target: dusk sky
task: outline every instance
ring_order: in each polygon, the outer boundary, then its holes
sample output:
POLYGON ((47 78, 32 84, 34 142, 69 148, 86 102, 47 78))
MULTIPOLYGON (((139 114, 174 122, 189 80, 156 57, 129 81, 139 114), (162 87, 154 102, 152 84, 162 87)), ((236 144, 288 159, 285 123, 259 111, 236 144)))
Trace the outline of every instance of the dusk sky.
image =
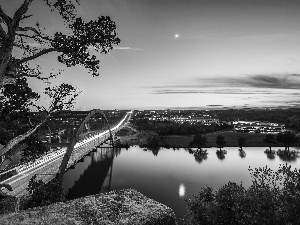
MULTIPOLYGON (((64 73, 50 82, 54 85, 64 82, 69 83, 79 88, 82 92, 76 104, 76 109, 154 109, 179 108, 268 107, 275 107, 284 106, 291 107, 300 106, 300 0, 81 0, 81 4, 78 8, 79 13, 85 20, 95 19, 101 15, 110 16, 112 20, 116 22, 117 30, 121 43, 108 54, 99 56, 101 60, 100 77, 92 77, 85 68, 79 66, 68 68, 58 63, 54 53, 40 57, 36 62, 41 65, 46 75, 53 69, 64 68, 64 73)), ((62 21, 46 7, 41 7, 41 0, 35 0, 30 10, 35 17, 49 32, 63 29, 62 21)), ((0 0, 2 7, 12 15, 14 9, 21 4, 23 0, 0 0)), ((43 82, 30 79, 30 84, 33 90, 40 92, 46 86, 43 82)))

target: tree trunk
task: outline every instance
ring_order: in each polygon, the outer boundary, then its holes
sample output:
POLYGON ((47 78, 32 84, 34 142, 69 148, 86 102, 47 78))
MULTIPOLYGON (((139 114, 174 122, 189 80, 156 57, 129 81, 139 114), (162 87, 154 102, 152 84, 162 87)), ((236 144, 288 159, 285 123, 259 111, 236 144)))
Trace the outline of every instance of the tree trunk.
POLYGON ((11 150, 18 144, 34 133, 37 129, 38 128, 46 121, 49 116, 49 115, 47 116, 32 128, 23 134, 17 136, 9 141, 0 151, 0 155, 2 156, 11 150))
POLYGON ((9 41, 3 41, 2 45, 0 49, 0 90, 3 88, 4 84, 8 83, 9 79, 7 79, 6 74, 7 76, 7 72, 9 61, 11 56, 12 48, 13 50, 13 45, 9 44, 9 41))

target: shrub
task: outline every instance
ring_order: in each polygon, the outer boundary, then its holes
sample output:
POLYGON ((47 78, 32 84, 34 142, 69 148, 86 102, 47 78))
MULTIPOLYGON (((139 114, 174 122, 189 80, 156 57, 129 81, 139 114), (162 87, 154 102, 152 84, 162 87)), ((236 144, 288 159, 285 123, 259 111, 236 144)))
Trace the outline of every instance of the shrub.
POLYGON ((27 189, 28 193, 29 192, 30 196, 26 204, 25 208, 30 208, 40 206, 48 205, 52 203, 64 201, 65 199, 65 194, 63 190, 62 184, 61 180, 60 182, 57 178, 52 179, 49 183, 45 183, 41 180, 37 180, 37 176, 35 175, 34 175, 29 182, 27 189))
POLYGON ((187 199, 187 212, 185 224, 243 224, 247 225, 262 224, 278 225, 281 224, 300 224, 300 170, 291 170, 291 166, 286 165, 280 165, 278 171, 274 171, 266 167, 254 169, 249 169, 252 179, 252 185, 247 189, 240 185, 230 182, 214 192, 211 187, 203 187, 198 194, 194 195, 192 199, 187 199))

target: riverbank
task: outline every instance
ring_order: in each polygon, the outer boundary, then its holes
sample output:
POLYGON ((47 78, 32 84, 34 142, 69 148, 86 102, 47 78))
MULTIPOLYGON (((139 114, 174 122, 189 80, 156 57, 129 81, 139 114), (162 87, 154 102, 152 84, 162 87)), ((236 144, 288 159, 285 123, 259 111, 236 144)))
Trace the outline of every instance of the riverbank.
MULTIPOLYGON (((243 137, 247 140, 246 141, 245 147, 269 147, 268 143, 264 142, 263 140, 266 136, 266 134, 254 133, 245 133, 235 132, 229 131, 231 132, 225 132, 209 133, 205 134, 206 137, 208 142, 206 147, 215 147, 217 146, 215 142, 218 135, 223 135, 225 138, 226 143, 226 147, 238 147, 238 138, 243 137)), ((179 147, 188 147, 189 143, 193 140, 194 135, 171 135, 167 136, 163 136, 164 140, 172 147, 174 146, 179 147)), ((281 147, 284 145, 281 143, 275 143, 277 144, 272 144, 272 147, 281 147)))
MULTIPOLYGON (((222 135, 225 137, 226 145, 225 147, 238 147, 238 139, 243 136, 246 140, 245 147, 269 147, 269 144, 262 140, 266 138, 266 134, 256 133, 245 133, 229 131, 225 132, 217 132, 204 134, 206 137, 208 142, 206 147, 217 147, 215 142, 218 135, 222 135)), ((162 146, 160 147, 167 147, 165 146, 176 147, 182 147, 184 148, 189 147, 189 143, 194 139, 194 135, 168 135, 166 136, 162 136, 162 140, 160 141, 162 146)), ((140 136, 137 134, 129 135, 119 136, 120 142, 125 145, 126 143, 130 146, 135 145, 139 145, 142 141, 140 136)), ((272 144, 272 147, 281 147, 284 145, 281 143, 272 144)), ((300 145, 292 145, 289 147, 295 147, 300 145)))

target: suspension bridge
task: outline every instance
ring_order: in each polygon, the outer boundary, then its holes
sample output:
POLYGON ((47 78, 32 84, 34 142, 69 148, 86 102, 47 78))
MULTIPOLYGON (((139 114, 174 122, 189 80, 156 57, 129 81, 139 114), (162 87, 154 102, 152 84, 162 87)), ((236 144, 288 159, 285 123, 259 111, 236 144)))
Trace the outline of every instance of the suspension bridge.
MULTIPOLYGON (((66 169, 70 169, 81 159, 94 150, 105 145, 114 147, 114 136, 122 127, 127 126, 131 117, 132 111, 125 113, 122 117, 109 115, 108 118, 99 108, 88 112, 60 113, 49 119, 49 122, 45 125, 45 129, 41 129, 39 134, 41 139, 48 139, 46 144, 50 146, 51 151, 41 157, 33 162, 16 165, 12 167, 8 167, 0 172, 0 176, 5 177, 7 174, 7 179, 0 182, 1 183, 9 184, 13 190, 8 193, 9 195, 20 196, 26 194, 26 190, 28 183, 32 176, 37 175, 39 180, 40 179, 47 182, 54 178, 57 173, 65 169, 63 166, 63 162, 67 163, 66 169)), ((1 191, 5 193, 6 189, 1 191)))

